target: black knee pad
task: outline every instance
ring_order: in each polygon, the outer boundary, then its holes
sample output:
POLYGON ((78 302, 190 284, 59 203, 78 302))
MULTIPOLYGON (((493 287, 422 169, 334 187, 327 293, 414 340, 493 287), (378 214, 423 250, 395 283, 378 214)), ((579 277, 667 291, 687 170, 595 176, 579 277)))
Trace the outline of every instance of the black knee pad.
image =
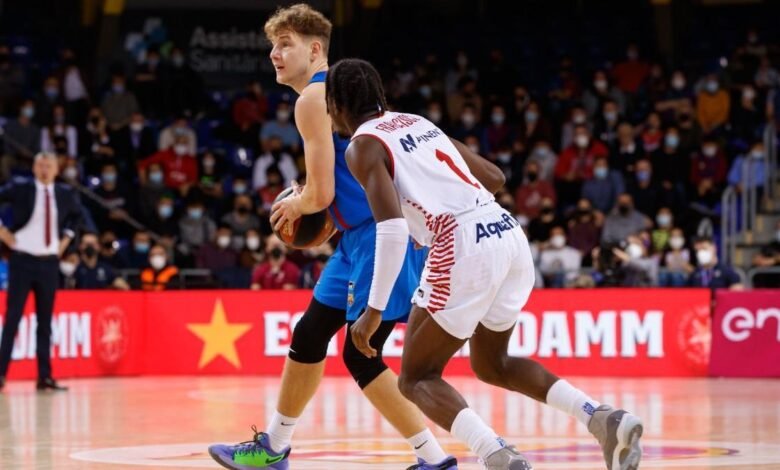
MULTIPOLYGON (((348 370, 359 387, 363 389, 388 368, 384 362, 382 356, 382 351, 384 344, 395 326, 396 321, 387 321, 381 323, 379 328, 369 341, 370 345, 379 352, 375 358, 368 358, 356 348, 348 331, 345 341, 343 352, 343 360, 348 370)), ((355 322, 349 322, 347 326, 351 326, 355 322)))
POLYGON ((326 357, 329 340, 346 324, 346 311, 329 307, 312 298, 310 305, 294 329, 288 357, 297 362, 307 364, 313 364, 323 361, 326 357))

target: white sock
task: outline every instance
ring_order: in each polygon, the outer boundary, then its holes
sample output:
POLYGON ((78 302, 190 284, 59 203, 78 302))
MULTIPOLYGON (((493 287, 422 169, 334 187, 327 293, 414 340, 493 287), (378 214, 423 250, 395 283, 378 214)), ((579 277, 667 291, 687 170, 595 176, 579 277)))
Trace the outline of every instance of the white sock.
POLYGON ((560 379, 549 389, 546 399, 547 404, 574 417, 587 427, 596 408, 600 407, 600 403, 590 397, 580 390, 574 387, 565 380, 560 379))
POLYGON ((298 418, 294 418, 282 415, 277 410, 273 415, 267 430, 271 447, 276 452, 280 452, 289 446, 298 420, 298 418))
POLYGON ((474 453, 485 460, 493 453, 505 447, 504 441, 470 408, 463 408, 452 423, 451 434, 462 442, 467 443, 474 453))
POLYGON ((437 440, 429 429, 426 428, 425 430, 407 439, 409 443, 414 449, 416 456, 428 463, 433 464, 439 463, 446 459, 447 455, 439 444, 437 440))

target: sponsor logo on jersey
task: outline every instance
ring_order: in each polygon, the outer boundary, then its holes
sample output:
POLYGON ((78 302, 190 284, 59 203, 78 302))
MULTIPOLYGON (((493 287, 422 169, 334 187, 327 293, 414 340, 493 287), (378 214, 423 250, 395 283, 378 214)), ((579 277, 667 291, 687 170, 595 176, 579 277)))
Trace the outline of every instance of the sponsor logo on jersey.
POLYGON ((477 236, 476 243, 480 243, 481 239, 486 238, 490 238, 495 235, 502 239, 502 232, 514 229, 519 225, 516 219, 515 219, 508 214, 503 214, 500 220, 490 223, 484 224, 480 222, 476 224, 476 230, 477 236))

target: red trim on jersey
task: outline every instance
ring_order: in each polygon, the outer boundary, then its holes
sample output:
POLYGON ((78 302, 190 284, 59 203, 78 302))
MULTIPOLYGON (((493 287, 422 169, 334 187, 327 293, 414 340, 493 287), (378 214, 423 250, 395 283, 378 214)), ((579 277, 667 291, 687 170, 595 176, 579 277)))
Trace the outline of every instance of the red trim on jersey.
POLYGON ((351 229, 352 227, 351 225, 347 224, 340 212, 335 201, 331 204, 331 206, 332 212, 335 217, 337 221, 343 228, 345 230, 351 229))
POLYGON ((353 140, 358 137, 367 136, 365 137, 370 137, 380 142, 385 149, 389 159, 389 171, 392 179, 394 176, 394 159, 393 154, 389 147, 384 141, 384 140, 375 135, 367 133, 364 133, 357 136, 352 139, 353 140))

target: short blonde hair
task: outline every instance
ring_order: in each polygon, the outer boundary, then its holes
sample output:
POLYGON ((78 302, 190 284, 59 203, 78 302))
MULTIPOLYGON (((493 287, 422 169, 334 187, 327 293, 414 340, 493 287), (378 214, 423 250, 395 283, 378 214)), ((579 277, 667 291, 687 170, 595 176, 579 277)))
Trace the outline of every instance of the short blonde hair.
POLYGON ((315 10, 309 5, 300 3, 284 8, 279 8, 267 21, 264 26, 264 31, 268 39, 272 41, 281 34, 286 31, 290 31, 300 35, 314 37, 321 40, 324 53, 327 55, 332 27, 332 23, 321 13, 315 10))

